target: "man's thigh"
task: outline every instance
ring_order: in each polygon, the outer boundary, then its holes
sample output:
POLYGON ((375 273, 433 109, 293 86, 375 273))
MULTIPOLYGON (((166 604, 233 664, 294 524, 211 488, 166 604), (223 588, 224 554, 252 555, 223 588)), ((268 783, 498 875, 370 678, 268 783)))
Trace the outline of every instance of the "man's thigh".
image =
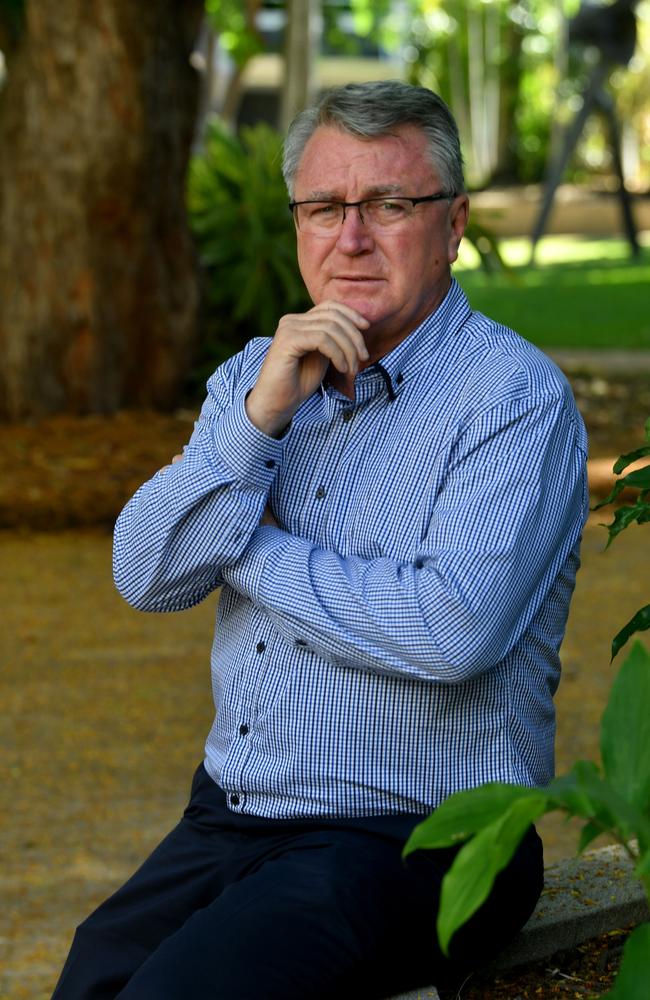
POLYGON ((198 909, 209 904, 223 889, 227 871, 227 862, 232 852, 230 838, 221 836, 211 822, 210 790, 201 767, 194 778, 190 803, 181 822, 166 837, 130 879, 79 925, 52 1000, 109 1000, 114 997, 163 939, 176 931, 198 909))
MULTIPOLYGON (((229 886, 210 905, 194 913, 179 930, 165 940, 141 967, 120 995, 120 1000, 181 1000, 186 997, 212 997, 227 1000, 286 1000, 324 997, 335 998, 388 995, 373 992, 364 978, 366 992, 358 993, 359 970, 383 986, 405 962, 403 923, 416 900, 413 882, 400 859, 401 845, 396 840, 350 831, 332 830, 289 837, 229 886)), ((428 905, 430 928, 434 918, 434 906, 428 905)))
POLYGON ((186 997, 211 997, 227 1000, 346 1000, 371 1000, 436 981, 454 983, 495 948, 501 947, 526 919, 540 892, 541 857, 536 836, 530 837, 498 885, 488 905, 463 936, 453 965, 443 958, 436 944, 435 925, 442 879, 451 862, 452 852, 431 852, 414 864, 403 864, 400 840, 358 832, 337 830, 306 834, 289 839, 225 889, 216 901, 196 913, 147 960, 120 995, 120 1000, 181 1000, 186 997))

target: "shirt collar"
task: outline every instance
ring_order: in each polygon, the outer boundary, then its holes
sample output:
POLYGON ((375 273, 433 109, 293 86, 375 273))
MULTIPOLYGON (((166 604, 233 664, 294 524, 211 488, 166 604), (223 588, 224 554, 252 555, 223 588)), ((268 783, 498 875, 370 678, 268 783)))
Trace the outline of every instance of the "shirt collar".
POLYGON ((414 377, 418 371, 439 349, 444 339, 456 333, 467 321, 472 313, 467 298, 455 278, 452 278, 450 288, 442 301, 434 311, 426 317, 420 325, 390 352, 359 375, 358 380, 366 376, 379 377, 387 393, 389 399, 397 397, 409 380, 414 377))
MULTIPOLYGON (((425 318, 420 325, 391 351, 377 362, 362 371, 355 379, 356 401, 357 405, 372 398, 382 391, 386 393, 388 401, 393 402, 410 379, 416 376, 418 371, 438 350, 445 337, 456 333, 471 315, 472 311, 465 295, 455 278, 452 278, 449 290, 437 308, 425 318)), ((330 386, 321 383, 320 395, 340 395, 330 386)))

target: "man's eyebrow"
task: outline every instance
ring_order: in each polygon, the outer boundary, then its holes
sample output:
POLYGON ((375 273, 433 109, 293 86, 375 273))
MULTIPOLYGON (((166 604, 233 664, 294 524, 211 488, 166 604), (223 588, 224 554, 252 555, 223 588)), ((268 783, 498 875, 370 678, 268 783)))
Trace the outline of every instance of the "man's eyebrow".
MULTIPOLYGON (((369 187, 365 190, 364 198, 380 197, 389 194, 396 194, 402 191, 402 185, 398 184, 382 184, 369 187)), ((304 198, 300 200, 344 201, 343 197, 333 191, 319 190, 314 190, 309 193, 308 198, 304 198)))

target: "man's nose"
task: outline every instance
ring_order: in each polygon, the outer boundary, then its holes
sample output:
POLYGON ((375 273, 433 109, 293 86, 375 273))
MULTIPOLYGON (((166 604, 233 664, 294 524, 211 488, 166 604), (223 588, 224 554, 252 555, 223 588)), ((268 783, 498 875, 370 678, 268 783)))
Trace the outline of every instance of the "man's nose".
POLYGON ((364 224, 360 206, 346 206, 336 246, 342 251, 348 253, 356 253, 371 249, 374 245, 374 241, 368 226, 364 224))

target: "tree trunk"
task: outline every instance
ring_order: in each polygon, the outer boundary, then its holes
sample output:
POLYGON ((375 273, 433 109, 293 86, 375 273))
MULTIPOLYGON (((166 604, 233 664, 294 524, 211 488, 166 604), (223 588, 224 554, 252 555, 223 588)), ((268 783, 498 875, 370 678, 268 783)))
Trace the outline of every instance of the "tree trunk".
POLYGON ((287 23, 285 31, 285 72, 281 96, 280 123, 281 131, 285 133, 294 117, 309 104, 314 95, 314 66, 318 49, 317 20, 318 6, 315 0, 290 0, 287 4, 287 23))
POLYGON ((503 53, 500 63, 500 90, 496 156, 491 179, 492 184, 515 182, 517 176, 518 160, 515 139, 517 133, 516 124, 516 113, 520 97, 521 65, 523 34, 520 28, 509 19, 503 19, 503 53))
POLYGON ((9 72, 0 99, 0 417, 14 420, 57 412, 110 412, 122 406, 173 407, 185 375, 193 338, 198 295, 195 262, 185 214, 185 178, 198 96, 197 79, 188 59, 203 13, 203 0, 93 0, 25 0, 23 27, 17 32, 0 34, 9 72))

